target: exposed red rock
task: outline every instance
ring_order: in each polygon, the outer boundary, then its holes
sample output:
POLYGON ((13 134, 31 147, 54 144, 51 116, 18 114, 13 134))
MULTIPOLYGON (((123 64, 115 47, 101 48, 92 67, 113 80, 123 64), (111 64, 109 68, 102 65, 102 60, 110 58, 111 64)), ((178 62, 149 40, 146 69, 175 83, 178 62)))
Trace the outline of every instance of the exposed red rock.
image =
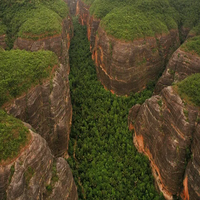
POLYGON ((183 101, 173 89, 172 87, 167 87, 162 90, 160 95, 156 95, 145 101, 145 103, 140 106, 136 105, 130 110, 129 117, 129 125, 130 129, 134 129, 134 144, 138 150, 148 156, 151 163, 152 171, 159 189, 162 191, 166 199, 173 199, 173 195, 180 195, 183 183, 184 183, 184 198, 194 200, 199 199, 198 193, 200 176, 199 172, 200 168, 200 160, 198 156, 200 151, 198 142, 200 141, 200 127, 195 126, 198 113, 198 109, 189 105, 185 105, 183 101), (193 158, 188 165, 187 160, 187 152, 192 147, 193 158), (185 172, 186 164, 188 169, 185 172), (186 179, 183 180, 185 173, 186 179))
POLYGON ((54 52, 58 57, 61 63, 68 66, 69 69, 69 60, 68 49, 70 45, 70 38, 71 38, 73 34, 73 30, 72 21, 70 16, 69 16, 63 20, 62 25, 62 30, 61 34, 50 36, 43 38, 43 36, 35 36, 39 38, 37 40, 22 38, 19 37, 15 40, 13 49, 24 49, 28 51, 37 51, 42 49, 45 50, 49 50, 54 52))
POLYGON ((152 37, 149 37, 145 39, 139 39, 132 42, 126 42, 119 40, 107 35, 105 31, 99 26, 100 20, 96 19, 89 14, 89 6, 79 0, 77 4, 76 14, 79 15, 79 22, 83 25, 87 25, 88 31, 88 38, 90 41, 90 48, 92 52, 92 57, 95 61, 97 73, 99 79, 104 87, 118 95, 124 95, 143 90, 146 86, 147 83, 151 80, 155 80, 158 76, 163 70, 166 62, 169 58, 169 56, 173 53, 173 49, 177 48, 179 44, 179 35, 178 30, 172 30, 167 34, 157 35, 156 38, 152 37))
POLYGON ((63 155, 67 151, 72 117, 72 109, 70 96, 69 83, 67 72, 67 66, 61 64, 54 73, 52 80, 48 80, 39 85, 36 86, 30 90, 25 94, 13 100, 13 102, 7 103, 4 107, 7 112, 8 113, 26 122, 31 124, 34 129, 48 142, 48 144, 54 155, 59 156, 63 155))
POLYGON ((158 81, 156 85, 155 92, 157 95, 164 87, 169 86, 174 82, 176 82, 180 81, 184 79, 190 75, 196 73, 200 73, 200 58, 198 55, 194 54, 191 53, 193 52, 186 52, 180 48, 179 49, 175 51, 170 59, 166 68, 161 77, 158 81))
MULTIPOLYGON (((66 161, 62 158, 55 159, 50 150, 45 140, 39 135, 35 133, 30 129, 29 130, 32 138, 27 146, 26 146, 18 157, 5 165, 0 165, 0 200, 5 198, 9 200, 20 199, 28 199, 33 200, 37 199, 66 200, 74 200, 78 199, 76 188, 69 166, 66 161), (53 166, 53 162, 55 162, 56 170, 57 181, 54 183, 52 183, 52 177, 53 166), (52 190, 50 195, 47 191, 46 186, 52 184, 52 190), (11 167, 13 167, 13 173, 11 173, 11 167)), ((27 127, 30 128, 30 126, 27 127)))
POLYGON ((77 0, 63 0, 68 4, 69 10, 71 15, 75 15, 76 13, 76 8, 77 0))

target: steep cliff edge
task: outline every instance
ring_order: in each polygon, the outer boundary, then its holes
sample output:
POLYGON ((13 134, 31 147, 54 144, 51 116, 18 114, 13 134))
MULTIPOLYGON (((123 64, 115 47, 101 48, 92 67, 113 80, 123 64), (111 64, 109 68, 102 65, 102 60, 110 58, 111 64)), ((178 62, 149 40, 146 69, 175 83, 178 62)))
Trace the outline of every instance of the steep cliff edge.
POLYGON ((159 189, 162 191, 166 199, 173 199, 173 196, 178 196, 181 194, 182 198, 185 199, 190 199, 194 200, 199 199, 199 186, 198 184, 200 179, 199 172, 199 161, 198 157, 199 151, 199 135, 198 137, 199 129, 199 116, 199 111, 198 107, 189 104, 183 99, 182 99, 174 88, 170 86, 165 88, 161 91, 160 95, 156 95, 145 101, 143 105, 137 105, 132 108, 129 113, 129 129, 134 131, 134 143, 138 150, 148 156, 151 163, 152 171, 159 189), (184 185, 184 191, 182 194, 182 185, 184 185), (183 179, 185 175, 185 179, 183 179))
POLYGON ((70 97, 69 84, 67 72, 67 65, 63 65, 59 63, 55 54, 49 51, 30 52, 17 50, 13 50, 11 51, 0 51, 0 57, 2 65, 1 68, 1 73, 2 71, 0 84, 1 92, 0 102, 2 107, 10 114, 32 125, 35 130, 45 139, 46 139, 54 155, 59 156, 67 152, 71 124, 72 110, 70 97))
MULTIPOLYGON (((69 166, 66 161, 62 158, 54 158, 45 140, 39 135, 33 132, 31 126, 28 124, 24 124, 27 128, 26 137, 27 137, 26 142, 23 142, 19 149, 14 149, 17 151, 14 156, 10 158, 11 154, 9 154, 6 160, 1 157, 0 166, 0 199, 16 200, 17 199, 48 199, 73 200, 78 199, 75 185, 72 174, 70 170, 69 166)), ((6 130, 8 135, 8 129, 13 128, 9 134, 13 135, 11 143, 9 145, 9 149, 13 143, 14 137, 19 144, 20 137, 19 139, 17 135, 20 128, 16 129, 16 124, 22 124, 19 120, 9 117, 13 124, 8 125, 9 121, 5 122, 5 116, 3 117, 4 122, 0 121, 1 129, 0 136, 4 138, 3 150, 1 147, 1 154, 5 155, 9 152, 5 152, 7 151, 6 144, 9 140, 5 133, 6 130)))
POLYGON ((184 79, 190 75, 196 73, 200 73, 200 55, 198 51, 200 47, 200 45, 199 40, 200 36, 196 36, 192 38, 190 38, 176 51, 174 53, 170 59, 168 64, 160 79, 158 81, 156 85, 155 92, 157 95, 164 87, 169 86, 173 83, 175 83, 184 79))
MULTIPOLYGON (((96 1, 90 6, 82 1, 80 0, 77 3, 76 14, 79 15, 79 20, 82 25, 87 25, 88 31, 88 38, 90 41, 90 48, 93 54, 93 58, 95 61, 98 78, 105 87, 114 93, 120 95, 124 95, 139 91, 145 88, 147 83, 152 80, 156 80, 158 76, 163 70, 166 63, 172 53, 179 45, 179 34, 176 24, 169 14, 167 19, 164 23, 161 18, 153 25, 152 21, 156 20, 154 17, 150 19, 146 18, 144 13, 149 12, 144 9, 146 4, 142 5, 138 2, 133 6, 135 2, 126 2, 127 5, 122 5, 115 2, 104 2, 96 1), (135 19, 127 21, 127 17, 135 19), (143 21, 138 20, 138 16, 141 17, 143 21), (155 24, 160 24, 155 28, 155 24), (146 23, 151 24, 149 27, 146 23), (135 10, 137 14, 133 14, 135 10)), ((168 4, 166 7, 165 13, 169 12, 170 8, 168 4)), ((156 3, 154 7, 159 7, 156 3)))

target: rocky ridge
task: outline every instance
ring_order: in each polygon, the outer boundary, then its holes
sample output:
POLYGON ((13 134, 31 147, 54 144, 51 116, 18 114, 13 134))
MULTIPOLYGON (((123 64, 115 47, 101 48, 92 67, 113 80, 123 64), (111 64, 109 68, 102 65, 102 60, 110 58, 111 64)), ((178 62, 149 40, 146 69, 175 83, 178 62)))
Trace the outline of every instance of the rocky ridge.
POLYGON ((140 91, 145 88, 147 83, 151 80, 155 80, 158 76, 163 70, 166 63, 170 56, 173 52, 179 45, 179 35, 178 30, 170 30, 169 34, 164 34, 156 35, 156 37, 148 37, 144 39, 139 39, 132 42, 127 42, 119 40, 107 34, 103 28, 99 26, 100 20, 90 15, 89 10, 90 7, 80 0, 77 3, 76 11, 76 15, 79 15, 79 20, 82 25, 87 25, 88 31, 88 38, 90 41, 91 49, 96 66, 97 74, 99 79, 105 88, 109 89, 110 91, 119 95, 126 95, 132 92, 136 92, 140 91))
POLYGON ((161 91, 160 95, 156 95, 145 101, 144 105, 136 105, 129 111, 129 129, 134 131, 134 143, 138 150, 148 156, 151 163, 152 170, 156 183, 161 191, 162 191, 166 199, 172 200, 173 196, 177 196, 181 195, 183 199, 199 199, 199 186, 196 186, 200 179, 199 172, 199 163, 198 154, 200 149, 198 144, 199 142, 198 137, 199 127, 198 123, 199 110, 195 107, 185 103, 176 92, 173 87, 170 86, 165 88, 161 91), (184 190, 182 187, 184 184, 184 190))
POLYGON ((0 199, 7 199, 11 200, 22 199, 58 199, 63 200, 67 199, 71 200, 78 199, 77 195, 76 188, 70 168, 66 161, 62 158, 55 158, 52 154, 48 146, 46 141, 39 135, 32 131, 33 130, 29 124, 24 124, 29 128, 30 136, 28 144, 23 148, 17 158, 12 159, 9 163, 3 163, 3 165, 0 165, 0 199))
POLYGON ((195 54, 192 52, 188 52, 184 51, 180 46, 179 49, 176 50, 170 59, 165 70, 160 78, 157 83, 156 86, 155 90, 155 94, 159 94, 160 91, 165 87, 169 86, 173 83, 176 83, 195 73, 200 73, 200 59, 199 55, 195 54))

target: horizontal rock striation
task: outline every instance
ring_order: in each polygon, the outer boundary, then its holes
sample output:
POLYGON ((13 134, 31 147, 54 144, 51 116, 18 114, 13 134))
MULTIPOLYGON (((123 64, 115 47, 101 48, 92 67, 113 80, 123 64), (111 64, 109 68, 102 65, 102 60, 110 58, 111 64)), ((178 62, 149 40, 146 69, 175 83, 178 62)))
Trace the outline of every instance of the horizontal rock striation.
POLYGON ((61 64, 57 68, 53 67, 55 71, 52 71, 52 78, 50 78, 39 85, 36 86, 31 89, 25 94, 15 99, 11 102, 4 105, 4 109, 10 114, 26 122, 31 124, 32 126, 47 142, 54 155, 59 156, 63 155, 67 151, 72 117, 72 109, 70 95, 69 82, 67 72, 67 66, 61 64))
POLYGON ((93 54, 96 65, 97 73, 100 80, 105 87, 114 93, 120 95, 124 95, 143 90, 148 82, 156 79, 163 69, 166 61, 171 53, 170 50, 173 47, 177 46, 179 40, 178 37, 178 33, 176 30, 172 30, 170 34, 157 36, 157 38, 150 38, 135 40, 132 42, 124 42, 111 37, 107 35, 105 31, 99 26, 94 50, 93 54))
POLYGON ((3 47, 1 48, 6 49, 7 46, 6 41, 6 35, 0 35, 0 47, 3 47))
POLYGON ((30 39, 18 37, 15 41, 14 44, 14 49, 24 49, 28 51, 37 51, 42 49, 45 50, 49 50, 54 52, 58 57, 61 63, 68 66, 68 74, 69 72, 69 58, 68 51, 70 44, 70 38, 71 38, 73 34, 73 30, 72 21, 70 16, 66 17, 68 18, 63 19, 62 26, 62 30, 61 34, 56 35, 52 36, 48 36, 44 38, 43 37, 42 35, 35 35, 34 37, 38 39, 30 39))
POLYGON ((178 30, 172 30, 167 34, 158 35, 154 38, 155 37, 150 37, 143 39, 134 40, 133 42, 126 42, 116 39, 111 36, 107 35, 103 28, 99 26, 100 20, 95 18, 89 14, 89 6, 79 0, 77 3, 76 14, 79 15, 79 22, 83 25, 87 25, 88 33, 88 38, 90 41, 90 46, 96 66, 97 74, 99 79, 104 86, 112 92, 118 95, 126 95, 132 92, 137 92, 143 90, 148 82, 157 78, 159 74, 163 71, 166 63, 170 56, 173 52, 179 45, 179 35, 178 30))
POLYGON ((200 167, 200 161, 198 157, 199 153, 199 124, 197 127, 196 125, 198 117, 198 109, 192 106, 186 104, 174 90, 171 86, 165 88, 161 91, 160 95, 156 95, 145 101, 144 105, 136 105, 129 111, 129 128, 130 130, 134 129, 134 143, 138 150, 148 156, 149 160, 150 160, 153 173, 157 185, 160 190, 168 200, 172 200, 174 195, 180 196, 182 189, 182 185, 185 185, 184 190, 182 193, 182 198, 184 194, 187 199, 195 200, 199 199, 199 184, 200 177, 199 173, 200 167), (192 152, 192 159, 191 156, 190 151, 192 152), (186 197, 190 195, 190 199, 186 197))
POLYGON ((0 199, 15 200, 29 199, 32 200, 40 199, 65 200, 74 200, 78 199, 76 189, 72 175, 68 165, 66 161, 62 158, 55 159, 50 150, 45 140, 39 135, 35 133, 30 129, 29 129, 31 136, 29 143, 23 149, 19 155, 13 160, 9 163, 5 163, 2 165, 0 165, 0 199), (45 195, 50 184, 52 184, 51 192, 52 193, 51 198, 46 198, 45 195), (52 182, 53 174, 53 170, 56 171, 57 178, 53 186, 52 182), (59 191, 59 198, 53 194, 59 191), (54 168, 54 161, 56 164, 56 170, 54 168))
POLYGON ((160 94, 159 93, 164 87, 169 86, 174 82, 176 82, 180 81, 184 79, 190 75, 196 73, 200 73, 200 58, 197 54, 193 54, 190 52, 186 52, 180 48, 179 49, 175 51, 170 59, 168 64, 160 79, 158 81, 156 85, 155 92, 156 94, 160 94))

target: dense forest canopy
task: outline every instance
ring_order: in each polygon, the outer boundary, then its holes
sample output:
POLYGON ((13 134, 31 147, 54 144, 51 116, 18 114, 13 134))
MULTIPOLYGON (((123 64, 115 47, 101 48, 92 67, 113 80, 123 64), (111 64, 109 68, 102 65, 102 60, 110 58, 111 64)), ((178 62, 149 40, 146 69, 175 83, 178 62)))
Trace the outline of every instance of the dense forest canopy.
POLYGON ((128 41, 133 40, 137 38, 142 38, 146 36, 155 36, 156 34, 167 33, 169 30, 183 27, 188 28, 191 30, 199 24, 200 14, 200 1, 196 0, 180 0, 176 1, 168 0, 128 0, 123 1, 119 0, 83 0, 86 4, 90 5, 90 14, 94 15, 97 18, 101 19, 101 26, 105 29, 107 33, 116 37, 116 38, 123 39, 128 41))
POLYGON ((151 82, 145 91, 139 94, 133 94, 129 97, 118 97, 105 90, 97 79, 94 63, 91 58, 89 43, 86 37, 86 28, 79 25, 77 21, 74 21, 74 37, 71 42, 70 53, 70 68, 71 66, 70 77, 71 94, 73 109, 73 114, 72 129, 70 135, 69 153, 70 157, 68 161, 72 169, 75 180, 78 187, 79 199, 96 199, 94 200, 111 199, 149 200, 164 199, 161 195, 157 194, 154 185, 148 159, 144 156, 138 153, 132 142, 132 133, 128 131, 127 118, 129 110, 134 104, 143 102, 152 95, 153 84, 151 82))
MULTIPOLYGON (((4 26, 6 25, 7 41, 8 48, 12 48, 14 40, 18 37, 36 39, 57 34, 61 33, 62 27, 62 19, 68 15, 68 8, 66 3, 62 0, 58 0, 54 1, 54 0, 45 1, 45 0, 41 1, 37 0, 33 1, 7 1, 1 0, 0 3, 1 7, 0 8, 0 18, 4 26)), ((0 33, 2 28, 0 27, 0 33)))

